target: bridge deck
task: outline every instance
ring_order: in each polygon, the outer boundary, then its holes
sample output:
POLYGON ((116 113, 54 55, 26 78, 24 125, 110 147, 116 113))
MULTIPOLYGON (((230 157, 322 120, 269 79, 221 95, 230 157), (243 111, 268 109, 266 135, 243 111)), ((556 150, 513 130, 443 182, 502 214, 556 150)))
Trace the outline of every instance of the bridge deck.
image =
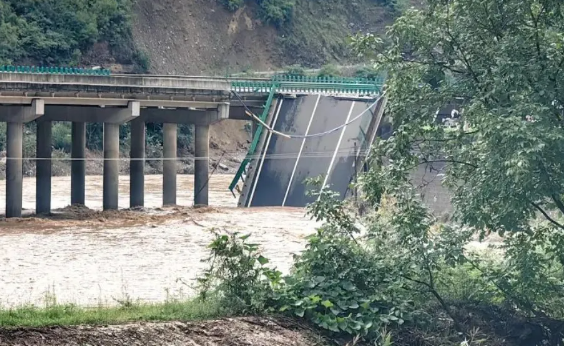
MULTIPOLYGON (((252 166, 255 171, 248 175, 254 178, 242 195, 240 205, 247 206, 291 206, 302 207, 313 200, 305 194, 306 190, 305 179, 322 175, 327 177, 326 183, 343 198, 347 194, 349 185, 355 175, 357 168, 357 158, 366 142, 372 139, 365 137, 376 120, 374 106, 356 121, 332 133, 320 137, 288 139, 269 133, 265 134, 265 143, 256 156, 252 166)), ((373 101, 359 100, 346 100, 316 95, 279 100, 271 125, 277 131, 292 134, 315 134, 339 127, 360 114, 368 108, 373 101)))

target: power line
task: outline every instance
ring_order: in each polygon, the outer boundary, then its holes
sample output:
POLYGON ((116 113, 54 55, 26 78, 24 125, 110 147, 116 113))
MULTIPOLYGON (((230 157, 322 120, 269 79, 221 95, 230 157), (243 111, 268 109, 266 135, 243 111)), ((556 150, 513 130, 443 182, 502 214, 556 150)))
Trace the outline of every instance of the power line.
MULTIPOLYGON (((174 158, 133 158, 125 157, 115 158, 93 157, 85 158, 59 157, 47 158, 25 157, 17 158, 9 157, 1 158, 0 161, 5 160, 51 161, 134 161, 170 161, 193 160, 210 160, 216 158, 209 156, 202 156, 198 157, 194 156, 182 156, 174 158)), ((335 154, 335 150, 325 151, 304 151, 300 156, 298 152, 281 153, 277 154, 272 153, 264 155, 265 159, 285 159, 304 158, 331 157, 335 154)), ((345 147, 336 151, 338 157, 355 157, 359 154, 367 154, 370 150, 362 150, 355 153, 353 147, 345 147)), ((224 157, 239 158, 235 155, 228 155, 231 154, 240 154, 237 152, 229 152, 225 151, 221 156, 222 159, 224 157)), ((263 157, 260 153, 254 155, 244 156, 251 159, 258 159, 263 157)), ((242 157, 245 155, 241 154, 238 156, 242 157)))
POLYGON ((385 91, 369 106, 362 112, 347 122, 335 128, 319 133, 303 135, 298 135, 283 133, 279 131, 275 130, 264 122, 257 116, 249 108, 242 99, 235 91, 231 91, 234 96, 238 99, 246 110, 246 114, 256 121, 260 123, 266 130, 274 134, 290 139, 299 139, 319 137, 325 136, 341 129, 358 120, 380 101, 385 95, 385 91))

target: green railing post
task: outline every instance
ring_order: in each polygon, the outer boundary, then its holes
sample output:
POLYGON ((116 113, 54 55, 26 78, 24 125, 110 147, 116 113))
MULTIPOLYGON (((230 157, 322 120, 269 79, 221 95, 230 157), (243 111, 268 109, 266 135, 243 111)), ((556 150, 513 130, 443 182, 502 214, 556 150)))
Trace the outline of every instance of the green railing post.
MULTIPOLYGON (((255 152, 257 146, 261 135, 263 130, 263 125, 259 123, 246 157, 241 164, 232 182, 229 187, 229 190, 233 193, 234 188, 238 183, 242 176, 247 166, 255 152)), ((271 107, 277 88, 277 84, 273 83, 266 103, 264 111, 260 117, 261 121, 265 122, 271 107)))

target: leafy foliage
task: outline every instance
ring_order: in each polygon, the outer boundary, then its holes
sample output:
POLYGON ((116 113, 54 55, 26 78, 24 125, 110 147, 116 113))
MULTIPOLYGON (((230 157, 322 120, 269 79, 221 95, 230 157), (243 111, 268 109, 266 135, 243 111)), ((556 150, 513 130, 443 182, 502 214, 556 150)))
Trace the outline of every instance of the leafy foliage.
POLYGON ((222 300, 234 309, 245 312, 252 311, 259 311, 264 308, 273 288, 280 279, 281 273, 265 266, 269 261, 258 252, 258 245, 246 242, 250 235, 241 235, 237 233, 223 234, 214 231, 215 238, 209 246, 212 255, 203 261, 210 263, 209 267, 198 280, 201 298, 205 300, 213 292, 220 292, 222 300))
MULTIPOLYGON (((547 210, 557 210, 560 218, 564 212, 561 197, 564 191, 562 156, 564 150, 562 138, 562 82, 558 76, 564 67, 562 2, 558 1, 452 1, 446 2, 430 0, 430 10, 410 10, 390 28, 390 44, 375 60, 389 72, 388 95, 390 100, 388 112, 394 119, 395 134, 393 139, 382 143, 379 154, 400 155, 388 170, 398 173, 415 165, 440 161, 449 163, 445 183, 453 190, 458 220, 466 225, 500 232, 528 230, 539 212, 548 215, 547 210), (457 98, 461 111, 459 126, 453 131, 446 131, 435 119, 436 110, 457 98)), ((379 47, 381 43, 373 37, 365 37, 366 41, 356 42, 362 47, 379 47)), ((549 216, 555 227, 564 228, 558 221, 549 216)))
POLYGON ((82 54, 94 43, 100 41, 106 41, 125 59, 134 59, 135 50, 131 46, 130 22, 131 4, 130 0, 47 0, 43 1, 27 0, 8 0, 0 2, 0 64, 9 64, 26 59, 30 59, 38 64, 49 65, 77 64, 82 54))
MULTIPOLYGON (((295 4, 295 0, 253 0, 258 4, 259 8, 258 14, 261 19, 267 23, 270 23, 279 26, 289 21, 292 16, 295 4)), ((225 7, 231 11, 235 11, 245 4, 245 0, 222 0, 225 7)))

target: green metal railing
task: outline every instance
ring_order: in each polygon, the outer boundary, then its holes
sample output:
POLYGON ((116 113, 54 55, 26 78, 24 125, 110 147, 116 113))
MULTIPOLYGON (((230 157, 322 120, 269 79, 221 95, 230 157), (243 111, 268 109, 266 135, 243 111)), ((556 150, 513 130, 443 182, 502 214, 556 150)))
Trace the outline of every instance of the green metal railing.
POLYGON ((62 67, 47 67, 25 66, 18 66, 2 65, 0 68, 0 73, 23 73, 46 74, 69 75, 83 75, 104 76, 108 76, 111 74, 110 70, 102 69, 86 69, 82 68, 62 67))
MULTIPOLYGON (((329 77, 318 77, 290 75, 275 75, 269 81, 261 80, 235 80, 231 82, 232 91, 239 93, 269 93, 269 95, 263 112, 260 118, 264 122, 269 112, 276 93, 292 92, 315 93, 323 93, 352 94, 360 96, 364 95, 373 96, 377 95, 381 92, 384 82, 384 78, 369 79, 365 78, 329 77)), ((241 164, 229 188, 232 193, 240 180, 257 149, 258 143, 263 130, 263 125, 259 124, 246 157, 241 164)))
MULTIPOLYGON (((246 168, 255 152, 263 130, 264 126, 259 123, 257 127, 256 131, 253 137, 253 140, 249 148, 247 155, 241 164, 232 182, 229 187, 232 193, 235 187, 238 183, 244 173, 246 168)), ((273 102, 276 93, 277 87, 275 82, 270 89, 269 95, 262 114, 260 117, 261 121, 265 122, 273 102)))
POLYGON ((311 93, 327 93, 329 92, 343 94, 374 95, 381 91, 384 80, 383 78, 370 79, 364 78, 334 77, 318 77, 295 75, 277 75, 268 80, 235 80, 231 82, 231 87, 233 91, 243 93, 268 93, 276 83, 278 92, 290 92, 294 93, 298 92, 311 93))

